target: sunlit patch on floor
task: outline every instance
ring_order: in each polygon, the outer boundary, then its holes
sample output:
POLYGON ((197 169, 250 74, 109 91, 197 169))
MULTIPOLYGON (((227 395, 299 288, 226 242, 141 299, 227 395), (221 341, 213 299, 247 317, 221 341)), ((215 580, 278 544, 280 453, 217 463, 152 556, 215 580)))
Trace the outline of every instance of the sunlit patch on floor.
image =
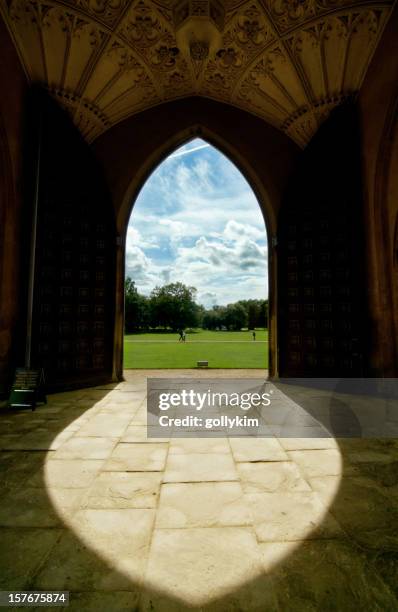
MULTIPOLYGON (((265 586, 274 568, 281 564, 306 541, 340 539, 343 534, 340 526, 329 511, 340 485, 343 463, 337 442, 332 438, 266 438, 146 439, 145 372, 130 373, 129 380, 112 389, 90 390, 68 394, 69 407, 86 404, 87 408, 56 437, 59 441, 47 455, 44 468, 44 481, 47 493, 56 513, 69 530, 61 539, 57 548, 36 578, 36 584, 42 588, 65 588, 82 591, 90 583, 97 591, 142 589, 145 605, 161 605, 162 597, 170 598, 186 606, 202 606, 239 591, 253 602, 261 602, 268 592, 265 586), (71 533, 82 545, 81 549, 72 548, 71 533), (90 562, 90 550, 95 554, 90 562)), ((245 609, 245 601, 239 596, 240 605, 245 609)), ((50 404, 58 402, 55 395, 50 404)))

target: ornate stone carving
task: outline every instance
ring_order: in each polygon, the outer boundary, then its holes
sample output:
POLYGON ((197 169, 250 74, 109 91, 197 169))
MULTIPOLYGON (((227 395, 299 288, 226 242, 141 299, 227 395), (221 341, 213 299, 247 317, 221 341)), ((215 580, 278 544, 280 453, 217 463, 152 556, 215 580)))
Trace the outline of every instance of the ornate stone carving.
POLYGON ((376 0, 371 6, 364 0, 276 0, 228 2, 217 0, 183 0, 178 3, 168 0, 19 0, 0 0, 1 11, 11 30, 31 79, 45 84, 69 111, 87 139, 92 140, 114 123, 151 105, 188 95, 207 95, 239 106, 261 117, 286 133, 301 146, 305 145, 333 108, 359 89, 380 35, 388 18, 392 0, 376 0), (178 43, 178 30, 190 15, 213 22, 217 31, 217 44, 200 36, 200 28, 193 30, 189 45, 185 46, 178 43))
POLYGON ((135 56, 131 53, 130 49, 121 44, 115 41, 111 46, 106 52, 106 55, 108 59, 115 63, 118 67, 124 71, 128 71, 133 69, 140 68, 140 65, 135 58, 135 56))
POLYGON ((316 4, 315 0, 271 0, 270 7, 273 15, 280 29, 286 29, 293 23, 301 21, 306 17, 316 14, 316 4))
POLYGON ((58 25, 61 31, 71 34, 73 27, 74 16, 70 13, 66 12, 60 8, 56 7, 48 7, 45 12, 42 10, 42 25, 43 29, 49 29, 55 25, 58 25))
POLYGON ((130 0, 70 0, 72 5, 88 14, 92 14, 96 18, 110 25, 112 25, 116 23, 120 15, 130 0))
POLYGON ((110 126, 110 122, 106 114, 101 111, 98 106, 83 98, 81 98, 72 92, 66 90, 54 89, 49 89, 50 93, 60 102, 69 113, 84 135, 96 133, 96 135, 110 126))
POLYGON ((25 26, 30 23, 37 24, 41 23, 41 15, 40 6, 32 2, 27 2, 24 0, 12 0, 8 6, 6 4, 9 19, 16 27, 21 26, 25 26))
POLYGON ((88 39, 90 47, 96 47, 103 41, 105 34, 104 30, 100 29, 94 24, 83 19, 77 18, 72 25, 71 36, 76 39, 80 41, 84 36, 88 34, 88 39))
POLYGON ((134 6, 123 26, 121 31, 129 42, 140 47, 145 47, 152 46, 160 37, 164 32, 164 31, 158 17, 148 5, 141 0, 139 3, 134 6))
POLYGON ((229 48, 219 50, 216 55, 220 65, 222 69, 235 68, 240 68, 243 62, 242 59, 242 54, 232 47, 227 47, 229 48))
POLYGON ((151 58, 152 63, 156 66, 160 66, 165 69, 172 69, 176 66, 177 58, 180 50, 176 47, 170 47, 161 44, 153 50, 151 58))
POLYGON ((209 52, 209 47, 208 43, 198 40, 194 40, 189 44, 190 55, 193 61, 203 61, 208 58, 209 52))
POLYGON ((238 32, 237 37, 239 41, 244 45, 248 44, 253 45, 260 45, 266 41, 266 29, 260 14, 257 8, 253 6, 247 9, 242 16, 240 16, 237 23, 238 25, 238 32))
POLYGON ((174 22, 177 29, 182 26, 187 19, 194 18, 194 19, 199 18, 199 19, 210 18, 219 30, 222 30, 224 24, 225 10, 222 2, 218 0, 179 0, 174 9, 174 22))

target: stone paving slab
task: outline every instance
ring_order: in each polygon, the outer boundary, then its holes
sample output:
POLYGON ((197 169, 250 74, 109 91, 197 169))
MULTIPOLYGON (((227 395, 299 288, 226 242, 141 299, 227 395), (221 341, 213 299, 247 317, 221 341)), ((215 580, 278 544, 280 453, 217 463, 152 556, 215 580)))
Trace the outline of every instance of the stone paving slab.
POLYGON ((155 511, 147 509, 83 509, 76 515, 74 524, 79 525, 83 542, 79 541, 70 530, 64 534, 34 580, 34 588, 42 590, 111 590, 131 590, 131 584, 140 585, 144 574, 151 536, 155 511), (97 555, 93 555, 90 549, 91 545, 97 555), (106 557, 106 564, 101 561, 106 557))
POLYGON ((156 508, 158 503, 158 497, 160 489, 162 477, 161 473, 151 472, 102 472, 97 476, 92 485, 88 490, 85 503, 85 507, 96 508, 156 508))
POLYGON ((160 528, 218 527, 225 526, 243 526, 252 525, 252 518, 251 513, 243 494, 241 484, 237 482, 200 482, 196 483, 170 483, 162 485, 155 527, 160 528))
MULTIPOLYGON (((47 405, 34 411, 3 411, 0 416, 3 426, 0 438, 0 542, 0 583, 3 589, 70 589, 71 595, 70 611, 183 612, 190 609, 205 612, 297 612, 303 610, 398 611, 398 440, 353 440, 319 436, 282 438, 148 438, 146 427, 146 377, 203 377, 203 371, 127 371, 125 382, 49 396, 47 405)), ((306 396, 302 388, 285 400, 279 389, 269 418, 274 431, 306 396)), ((265 370, 208 371, 206 377, 265 377, 265 370)), ((310 433, 301 407, 296 420, 298 431, 310 433)), ((312 403, 322 397, 318 392, 312 403)))

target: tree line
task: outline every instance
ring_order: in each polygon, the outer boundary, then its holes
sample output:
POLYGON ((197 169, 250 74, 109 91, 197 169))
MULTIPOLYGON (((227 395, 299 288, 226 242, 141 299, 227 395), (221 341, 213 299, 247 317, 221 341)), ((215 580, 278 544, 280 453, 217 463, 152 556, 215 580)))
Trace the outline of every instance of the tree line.
POLYGON ((126 333, 157 328, 170 329, 174 331, 197 327, 212 330, 239 330, 243 328, 253 329, 259 327, 268 327, 268 300, 241 300, 225 306, 215 306, 210 309, 206 309, 195 301, 197 291, 195 287, 189 287, 179 282, 165 285, 161 287, 155 287, 149 296, 145 296, 139 293, 132 278, 127 277, 125 281, 125 329, 126 333))

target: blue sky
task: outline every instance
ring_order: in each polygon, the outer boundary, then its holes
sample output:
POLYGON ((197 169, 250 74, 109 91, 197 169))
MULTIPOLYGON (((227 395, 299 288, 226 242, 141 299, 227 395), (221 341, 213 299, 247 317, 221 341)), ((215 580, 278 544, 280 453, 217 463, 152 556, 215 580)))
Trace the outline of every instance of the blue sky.
POLYGON ((195 139, 178 149, 160 164, 144 185, 135 203, 128 226, 126 250, 126 274, 134 280, 140 293, 148 295, 155 286, 178 281, 197 288, 197 302, 209 308, 215 304, 224 305, 241 299, 264 298, 268 297, 267 258, 267 240, 264 220, 257 201, 249 185, 235 166, 216 149, 200 139, 195 139))

